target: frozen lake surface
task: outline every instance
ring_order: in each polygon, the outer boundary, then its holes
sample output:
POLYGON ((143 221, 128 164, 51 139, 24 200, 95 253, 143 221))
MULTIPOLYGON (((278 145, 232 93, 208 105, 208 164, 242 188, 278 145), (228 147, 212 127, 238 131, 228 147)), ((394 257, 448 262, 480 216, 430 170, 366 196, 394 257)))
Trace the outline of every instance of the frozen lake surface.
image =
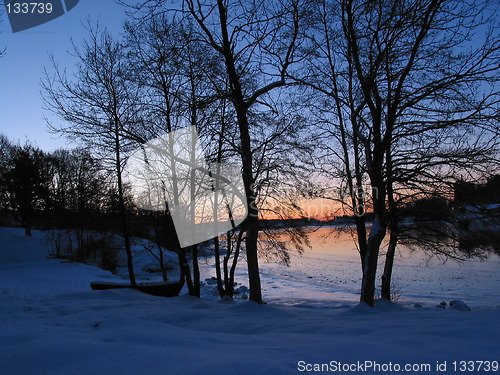
MULTIPOLYGON (((332 228, 321 228, 310 235, 312 249, 307 249, 300 255, 295 251, 291 251, 291 263, 289 267, 273 262, 260 261, 261 276, 264 299, 269 303, 291 305, 340 307, 358 302, 361 277, 360 258, 349 233, 330 235, 332 228)), ((449 302, 455 299, 463 299, 471 308, 489 308, 500 304, 500 256, 492 252, 485 261, 474 259, 461 262, 450 259, 446 260, 432 257, 422 252, 411 252, 400 245, 396 255, 393 280, 393 287, 398 303, 405 305, 413 305, 417 303, 427 306, 434 306, 443 301, 449 302)), ((236 280, 246 285, 246 264, 243 258, 238 266, 237 276, 236 280)), ((203 267, 203 276, 208 277, 216 275, 212 265, 203 267)), ((379 262, 379 272, 383 269, 384 255, 379 262)), ((377 276, 377 286, 380 287, 380 276, 377 276)))

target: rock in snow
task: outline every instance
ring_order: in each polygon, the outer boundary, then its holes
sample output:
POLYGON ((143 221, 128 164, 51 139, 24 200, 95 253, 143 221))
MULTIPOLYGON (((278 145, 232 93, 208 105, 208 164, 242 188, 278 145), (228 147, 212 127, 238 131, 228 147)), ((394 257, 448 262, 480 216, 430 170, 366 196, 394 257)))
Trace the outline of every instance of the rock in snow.
POLYGON ((436 306, 437 308, 446 309, 447 303, 444 301, 443 301, 438 305, 436 306))
POLYGON ((453 309, 461 311, 470 311, 471 309, 461 300, 452 300, 450 303, 450 308, 453 309))

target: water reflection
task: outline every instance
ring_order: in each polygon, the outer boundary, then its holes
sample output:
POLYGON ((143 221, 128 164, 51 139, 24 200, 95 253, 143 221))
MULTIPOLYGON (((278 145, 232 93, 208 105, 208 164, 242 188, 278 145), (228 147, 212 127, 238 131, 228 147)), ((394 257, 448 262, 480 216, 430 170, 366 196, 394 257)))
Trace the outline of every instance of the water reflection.
MULTIPOLYGON (((335 306, 358 302, 361 274, 359 254, 349 230, 333 230, 333 228, 308 229, 311 249, 307 249, 301 254, 291 251, 290 256, 290 267, 286 267, 276 262, 262 262, 261 266, 264 295, 272 303, 305 305, 309 301, 312 307, 322 303, 335 306)), ((411 305, 416 302, 429 306, 433 306, 443 300, 462 299, 473 307, 495 306, 500 305, 500 258, 497 253, 489 252, 488 260, 472 259, 461 262, 434 256, 430 254, 403 246, 399 246, 397 251, 393 278, 395 287, 401 295, 400 303, 411 305)), ((379 271, 383 266, 384 256, 380 256, 379 271)))

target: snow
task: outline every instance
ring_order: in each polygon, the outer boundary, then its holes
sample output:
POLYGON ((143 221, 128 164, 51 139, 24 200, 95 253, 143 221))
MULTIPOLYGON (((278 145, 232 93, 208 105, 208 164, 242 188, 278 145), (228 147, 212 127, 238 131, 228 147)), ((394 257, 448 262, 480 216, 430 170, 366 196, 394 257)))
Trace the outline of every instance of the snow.
MULTIPOLYGON (((434 372, 413 371, 409 373, 436 373, 436 361, 447 362, 447 370, 438 373, 453 373, 452 362, 464 360, 499 361, 500 301, 483 308, 463 311, 448 308, 444 310, 431 306, 413 308, 381 302, 373 309, 348 300, 334 307, 322 303, 287 306, 274 304, 260 305, 250 302, 223 303, 208 299, 197 299, 185 295, 170 299, 150 296, 133 290, 91 291, 89 285, 92 280, 114 280, 118 277, 92 266, 46 259, 48 251, 42 232, 34 231, 33 239, 24 237, 20 229, 0 228, 0 360, 2 374, 269 374, 275 375, 301 373, 300 369, 313 368, 313 364, 354 364, 360 361, 374 361, 378 364, 431 364, 434 372)), ((349 371, 348 374, 370 374, 389 373, 380 369, 373 371, 349 371)))

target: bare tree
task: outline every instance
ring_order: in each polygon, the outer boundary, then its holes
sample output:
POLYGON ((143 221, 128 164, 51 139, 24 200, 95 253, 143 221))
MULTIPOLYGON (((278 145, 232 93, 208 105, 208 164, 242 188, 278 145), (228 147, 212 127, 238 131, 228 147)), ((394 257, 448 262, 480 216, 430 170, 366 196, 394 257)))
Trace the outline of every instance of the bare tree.
MULTIPOLYGON (((267 102, 271 91, 286 85, 286 72, 295 61, 295 54, 299 37, 299 27, 301 19, 297 2, 238 1, 226 2, 222 0, 215 2, 185 0, 179 7, 169 6, 167 1, 146 1, 136 9, 150 15, 163 12, 193 25, 192 38, 201 41, 215 51, 224 65, 224 73, 230 89, 225 95, 231 102, 234 109, 238 132, 235 142, 242 165, 242 173, 246 192, 249 214, 245 224, 245 246, 248 268, 251 300, 262 303, 258 258, 259 210, 258 206, 259 172, 255 167, 257 160, 256 148, 258 147, 252 115, 269 107, 267 102)), ((268 140, 277 137, 276 131, 267 130, 266 136, 268 140)))
MULTIPOLYGON (((206 132, 207 124, 213 120, 213 103, 217 95, 217 84, 212 83, 218 79, 217 61, 212 50, 205 45, 192 39, 189 25, 182 25, 172 21, 164 14, 155 14, 146 21, 129 22, 126 26, 126 36, 130 63, 137 68, 133 79, 136 84, 144 88, 145 95, 143 99, 145 111, 143 116, 148 119, 145 135, 149 138, 161 136, 187 126, 194 126, 202 137, 206 132)), ((198 246, 194 245, 184 249, 177 244, 174 249, 179 255, 183 276, 186 280, 190 295, 200 296, 200 276, 198 262, 198 246), (192 254, 192 273, 187 262, 186 253, 192 254)), ((183 190, 176 179, 172 187, 174 191, 183 190)), ((175 170, 175 163, 172 159, 166 169, 175 170)), ((196 194, 196 187, 191 185, 191 195, 196 194)))
POLYGON ((69 137, 101 151, 104 157, 111 161, 115 173, 123 235, 128 261, 128 269, 132 287, 136 284, 134 275, 124 194, 124 185, 122 180, 123 156, 133 143, 143 141, 137 129, 141 123, 139 115, 141 111, 138 90, 129 82, 133 67, 128 64, 123 46, 114 40, 108 32, 99 28, 89 27, 89 37, 84 43, 81 49, 75 47, 74 53, 77 59, 76 72, 73 77, 68 77, 63 69, 52 58, 53 72, 46 71, 45 79, 42 83, 45 104, 48 109, 57 115, 69 125, 48 124, 53 131, 63 133, 69 137))
POLYGON ((343 0, 322 2, 315 15, 315 32, 310 35, 311 47, 315 52, 306 70, 296 79, 323 94, 326 105, 320 110, 319 123, 328 125, 327 136, 340 147, 329 148, 340 167, 334 174, 346 181, 351 212, 356 213, 357 238, 363 270, 361 301, 373 306, 378 257, 383 240, 389 228, 390 237, 383 280, 383 297, 390 298, 390 283, 394 254, 402 229, 399 212, 401 208, 419 194, 449 194, 452 181, 465 171, 476 177, 487 169, 498 151, 498 142, 495 137, 498 127, 498 88, 499 40, 491 22, 495 20, 493 4, 487 1, 472 4, 455 1, 424 0, 405 2, 343 0), (363 214, 368 209, 373 212, 373 223, 370 229, 363 214), (367 194, 362 187, 367 180, 371 191, 367 194))

